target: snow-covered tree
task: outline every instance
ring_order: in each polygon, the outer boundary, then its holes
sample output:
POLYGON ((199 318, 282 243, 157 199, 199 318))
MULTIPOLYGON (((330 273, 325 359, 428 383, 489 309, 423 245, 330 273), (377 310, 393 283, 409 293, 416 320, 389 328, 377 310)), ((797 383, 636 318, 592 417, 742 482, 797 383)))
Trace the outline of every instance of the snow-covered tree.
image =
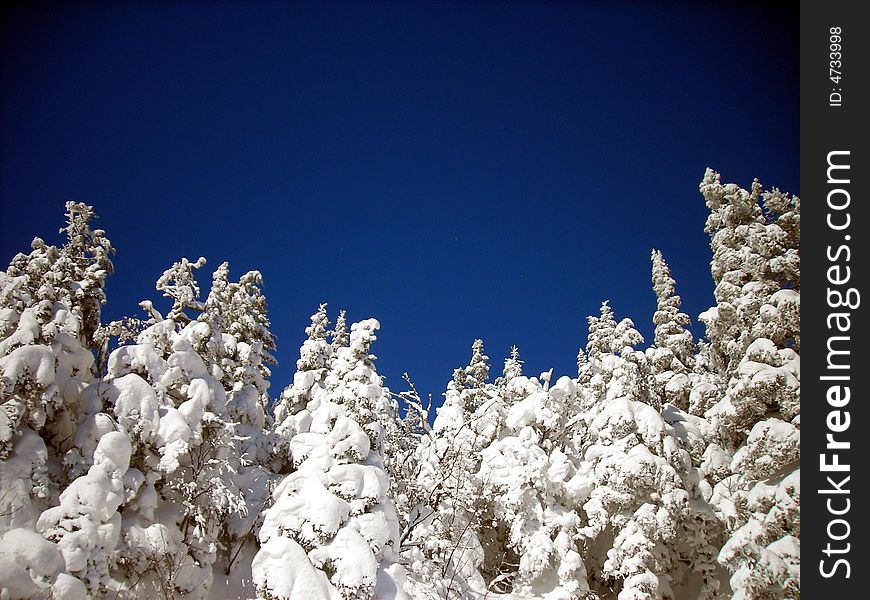
POLYGON ((199 300, 199 287, 191 270, 205 264, 204 258, 192 263, 184 259, 165 272, 156 286, 173 301, 172 318, 161 319, 149 302, 152 318, 133 344, 120 346, 109 355, 107 378, 100 394, 121 428, 131 436, 134 455, 128 475, 128 499, 122 508, 123 534, 115 555, 112 586, 119 597, 142 598, 154 596, 205 598, 213 582, 215 566, 228 574, 247 540, 251 544, 269 490, 269 445, 266 440, 264 359, 273 343, 259 289, 259 273, 247 273, 238 283, 228 282, 226 265, 221 265, 213 276, 213 288, 206 301, 199 300))
MULTIPOLYGON (((568 443, 578 405, 576 381, 564 376, 547 389, 536 379, 514 374, 500 391, 505 397, 505 417, 496 439, 483 451, 479 476, 488 500, 478 535, 482 541, 485 555, 482 570, 490 588, 496 591, 510 591, 521 597, 546 594, 552 597, 575 597, 589 591, 580 544, 581 517, 578 508, 583 495, 582 481, 576 477, 578 469, 568 443)), ((506 372, 514 372, 517 357, 513 356, 506 363, 506 372)))
POLYGON ((49 245, 40 238, 33 239, 31 253, 15 255, 6 271, 0 273, 0 533, 11 527, 33 527, 40 512, 57 503, 58 494, 88 465, 80 463, 73 440, 78 426, 84 390, 96 381, 95 353, 100 347, 93 335, 99 325, 101 304, 105 301, 104 282, 112 267, 109 256, 113 248, 102 230, 91 230, 90 223, 95 217, 91 207, 69 201, 66 206, 67 226, 60 231, 66 234, 66 243, 60 247, 49 245))
POLYGON ((693 471, 691 455, 683 447, 675 429, 664 419, 650 386, 651 368, 643 353, 632 348, 643 340, 627 318, 617 324, 608 303, 603 303, 600 317, 589 317, 588 359, 582 366, 578 382, 580 411, 572 442, 573 454, 578 462, 578 481, 584 481, 581 503, 586 523, 579 531, 587 549, 586 560, 590 587, 599 594, 612 587, 619 589, 619 598, 673 598, 676 590, 686 585, 690 572, 704 573, 706 593, 714 592, 714 557, 709 553, 694 557, 679 548, 679 534, 702 515, 690 502, 694 497, 691 480, 699 478, 693 471), (694 569, 685 569, 688 561, 694 569))
POLYGON ((626 317, 617 323, 608 301, 604 301, 600 308, 600 316, 587 316, 588 326, 587 344, 585 353, 581 350, 577 357, 583 356, 578 380, 584 391, 581 395, 582 408, 587 409, 603 398, 612 399, 623 397, 630 397, 652 405, 660 404, 651 387, 652 374, 647 358, 643 352, 635 349, 636 345, 643 343, 643 336, 635 329, 632 321, 626 317))
POLYGON ((161 275, 156 284, 156 289, 163 292, 164 296, 170 298, 173 302, 172 307, 166 318, 182 325, 189 323, 192 318, 185 312, 191 310, 197 313, 203 311, 205 307, 200 298, 200 289, 193 270, 198 269, 205 265, 207 260, 203 257, 199 257, 197 261, 192 263, 186 257, 175 263, 161 275))
POLYGON ((331 343, 331 347, 335 349, 349 345, 349 335, 347 330, 346 311, 341 310, 336 320, 335 326, 331 334, 332 339, 331 343))
POLYGON ((417 490, 417 503, 409 514, 405 545, 419 593, 429 590, 433 597, 461 598, 468 594, 485 590, 486 585, 479 571, 485 553, 477 534, 480 514, 486 510, 480 481, 477 476, 482 450, 497 434, 500 413, 493 385, 487 383, 489 367, 482 340, 475 340, 469 365, 455 370, 453 379, 448 384, 443 405, 438 408, 432 428, 422 438, 416 454, 417 476, 414 485, 417 490))
POLYGON ((800 282, 800 200, 776 190, 764 191, 757 180, 748 191, 734 184, 722 185, 718 174, 708 168, 700 187, 711 212, 706 225, 714 255, 711 264, 717 305, 700 316, 706 326, 711 358, 726 383, 721 399, 704 413, 713 426, 712 441, 725 452, 719 476, 711 501, 731 534, 718 559, 732 572, 731 585, 736 597, 799 597, 799 573, 793 556, 799 555, 799 484, 800 370, 799 366, 800 282))
POLYGON ((653 289, 656 296, 657 308, 652 321, 655 325, 654 344, 648 354, 655 381, 656 392, 663 402, 668 402, 686 410, 689 405, 689 396, 692 388, 691 373, 694 367, 696 350, 693 336, 686 328, 690 322, 689 316, 680 311, 681 301, 680 296, 676 295, 675 282, 671 275, 670 269, 660 251, 653 250, 651 255, 653 289))
POLYGON ((297 369, 294 375, 294 385, 289 386, 283 390, 274 407, 275 423, 280 426, 289 417, 304 409, 311 398, 308 394, 313 388, 314 383, 321 381, 325 378, 328 364, 332 354, 332 346, 327 340, 329 323, 327 315, 327 304, 320 305, 317 311, 310 317, 311 324, 304 330, 308 337, 303 344, 300 350, 300 357, 296 363, 297 369))
POLYGON ((266 299, 262 292, 263 280, 259 271, 250 271, 242 275, 237 283, 229 280, 227 263, 223 263, 214 273, 212 286, 199 320, 211 324, 212 338, 208 346, 216 344, 217 356, 210 356, 211 371, 221 381, 227 396, 228 434, 223 443, 229 446, 226 459, 232 468, 232 480, 244 500, 244 511, 230 513, 223 523, 220 537, 221 549, 218 560, 222 572, 215 582, 220 584, 248 576, 251 558, 256 549, 256 534, 262 522, 262 511, 267 503, 274 476, 270 469, 273 436, 267 434, 272 424, 268 397, 270 369, 276 362, 273 356, 275 341, 267 311, 266 299))
POLYGON ((522 366, 525 362, 520 359, 519 349, 515 346, 511 346, 511 355, 504 361, 504 366, 502 376, 496 380, 496 385, 501 388, 507 386, 513 379, 522 375, 522 366))
POLYGON ((293 471, 283 478, 273 492, 273 505, 267 509, 259 537, 261 546, 253 561, 253 577, 260 598, 403 598, 402 583, 406 574, 398 562, 399 523, 389 496, 389 482, 383 465, 382 432, 377 412, 390 406, 388 393, 382 386, 369 351, 379 325, 373 318, 352 325, 348 345, 337 348, 334 362, 322 378, 314 372, 326 368, 326 362, 312 359, 329 356, 331 349, 320 345, 326 334, 325 306, 314 316, 302 349, 296 378, 285 398, 308 399, 304 409, 286 415, 277 432, 288 437, 293 471))
MULTIPOLYGON (((489 366, 488 362, 489 358, 484 352, 483 341, 477 338, 472 345, 472 356, 469 364, 465 370, 467 378, 467 386, 474 388, 480 388, 484 386, 489 376, 489 366)), ((471 408, 477 408, 473 404, 471 408)))
POLYGON ((61 548, 43 537, 40 543, 36 520, 76 493, 74 480, 92 461, 96 443, 85 461, 76 445, 82 412, 96 375, 95 353, 102 347, 95 335, 100 323, 100 307, 105 301, 104 282, 112 270, 112 246, 102 230, 92 230, 93 208, 81 203, 66 203, 66 243, 60 247, 50 245, 35 237, 30 255, 16 254, 5 272, 0 272, 0 532, 4 539, 4 568, 24 568, 30 575, 13 583, 19 592, 12 592, 3 576, 3 594, 34 597, 52 587, 55 597, 84 598, 84 579, 97 590, 103 585, 107 553, 112 547, 99 537, 106 535, 109 542, 117 532, 117 522, 107 513, 113 524, 71 510, 70 518, 88 531, 70 535, 61 548), (21 543, 21 547, 6 548, 6 544, 21 543), (83 558, 72 562, 70 552, 83 558))
POLYGON ((405 373, 403 377, 408 389, 397 394, 391 393, 396 404, 396 414, 398 415, 400 402, 406 411, 404 417, 395 419, 393 426, 386 431, 384 447, 384 457, 385 467, 390 478, 390 496, 395 506, 401 531, 399 543, 401 552, 405 541, 412 531, 414 525, 410 520, 412 510, 423 501, 426 493, 416 485, 420 467, 418 460, 417 450, 423 438, 431 435, 432 431, 429 419, 432 401, 431 395, 424 402, 409 375, 405 373))
POLYGON ((267 312, 266 300, 261 290, 263 283, 261 274, 257 271, 248 271, 236 282, 229 282, 229 265, 224 261, 213 274, 212 287, 204 304, 203 313, 198 319, 211 325, 213 336, 210 350, 214 353, 213 360, 221 369, 215 373, 229 390, 252 386, 257 394, 259 404, 264 408, 268 403, 267 392, 271 373, 268 365, 275 365, 274 356, 275 342, 267 312))
POLYGON ((757 179, 748 191, 734 184, 722 184, 718 173, 708 169, 701 184, 701 191, 710 210, 705 229, 710 235, 713 254, 711 269, 715 286, 714 294, 717 304, 700 317, 707 327, 707 337, 720 368, 729 376, 734 372, 750 344, 758 338, 771 339, 779 348, 795 346, 799 352, 799 311, 800 265, 799 247, 800 199, 776 190, 764 191, 757 179))

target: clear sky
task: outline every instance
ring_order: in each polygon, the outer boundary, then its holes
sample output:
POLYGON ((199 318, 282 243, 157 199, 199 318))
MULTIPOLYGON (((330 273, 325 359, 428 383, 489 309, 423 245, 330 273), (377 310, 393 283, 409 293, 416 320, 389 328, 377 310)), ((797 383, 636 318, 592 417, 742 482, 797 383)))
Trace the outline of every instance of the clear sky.
POLYGON ((707 165, 745 187, 757 176, 764 184, 798 194, 798 6, 731 2, 193 2, 31 3, 0 9, 0 260, 4 265, 37 234, 57 244, 66 199, 93 204, 117 250, 105 318, 139 314, 138 300, 157 298, 153 282, 180 256, 209 259, 200 280, 207 289, 211 271, 226 259, 235 278, 251 268, 262 272, 279 349, 272 390, 274 396, 291 380, 307 320, 320 302, 329 302, 331 320, 344 307, 351 321, 373 316, 381 321, 376 363, 392 389, 402 389, 401 373, 408 370, 420 389, 439 398, 454 368, 467 364, 473 338, 483 338, 496 375, 512 344, 518 345, 530 376, 554 366, 556 374, 576 375, 575 356, 586 335, 585 318, 609 298, 618 318, 629 315, 649 341, 654 300, 650 280, 649 250, 659 247, 672 268, 685 309, 694 319, 713 302, 705 205, 696 188, 707 165))

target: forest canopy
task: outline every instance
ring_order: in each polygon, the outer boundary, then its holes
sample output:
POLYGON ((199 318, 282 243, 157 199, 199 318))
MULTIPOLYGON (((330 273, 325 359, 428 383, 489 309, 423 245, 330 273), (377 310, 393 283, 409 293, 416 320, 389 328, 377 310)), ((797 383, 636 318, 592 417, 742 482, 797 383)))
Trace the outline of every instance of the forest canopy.
POLYGON ((96 598, 445 599, 509 598, 642 600, 800 598, 800 199, 754 182, 747 191, 708 168, 699 187, 707 207, 715 304, 699 316, 706 336, 695 339, 665 256, 651 250, 654 337, 649 341, 606 300, 588 321, 587 343, 578 350, 576 374, 525 374, 519 348, 495 366, 480 339, 472 342, 468 364, 455 369, 438 408, 417 393, 410 376, 393 392, 378 374, 372 348, 381 324, 373 317, 355 321, 323 304, 312 314, 289 387, 272 395, 269 384, 275 348, 260 272, 250 271, 234 279, 226 262, 214 269, 208 294, 201 293, 205 259, 181 258, 156 279, 155 290, 172 303, 165 316, 147 299, 139 314, 105 324, 100 317, 114 249, 105 231, 93 228, 94 208, 68 201, 63 243, 57 247, 38 237, 0 275, 0 598, 96 598))

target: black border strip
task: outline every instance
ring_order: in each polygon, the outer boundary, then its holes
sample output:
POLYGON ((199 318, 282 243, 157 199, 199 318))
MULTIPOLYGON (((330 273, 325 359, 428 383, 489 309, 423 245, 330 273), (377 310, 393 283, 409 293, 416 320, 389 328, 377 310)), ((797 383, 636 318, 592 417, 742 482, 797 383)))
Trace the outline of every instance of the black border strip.
POLYGON ((868 371, 862 363, 870 353, 861 351, 870 341, 864 333, 870 295, 867 284, 867 237, 870 230, 870 216, 863 206, 867 203, 867 128, 862 122, 869 112, 867 89, 870 23, 859 14, 862 3, 834 0, 812 2, 803 0, 800 5, 800 126, 801 200, 804 209, 801 255, 804 281, 809 285, 802 294, 801 354, 802 358, 802 468, 801 587, 807 598, 863 598, 864 560, 870 542, 867 538, 868 487, 870 483, 870 447, 867 442, 870 425, 866 400, 868 371), (849 465, 849 471, 824 470, 823 462, 849 465), (835 442, 848 443, 850 448, 827 445, 829 433, 835 442), (850 306, 833 306, 841 301, 838 291, 850 306), (850 354, 830 354, 829 347, 850 354), (849 386, 849 402, 845 401, 845 386, 849 386), (829 171, 829 161, 839 167, 829 171), (831 317, 835 313, 849 317, 831 317))

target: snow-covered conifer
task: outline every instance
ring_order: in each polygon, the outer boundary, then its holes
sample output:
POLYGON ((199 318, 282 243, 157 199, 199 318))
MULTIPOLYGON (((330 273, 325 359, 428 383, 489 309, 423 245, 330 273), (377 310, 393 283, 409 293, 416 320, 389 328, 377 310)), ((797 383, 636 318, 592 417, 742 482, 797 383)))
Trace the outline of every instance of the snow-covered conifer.
MULTIPOLYGON (((102 229, 91 229, 91 221, 97 218, 92 207, 82 203, 66 202, 67 226, 61 231, 66 233, 68 240, 62 250, 62 255, 68 262, 68 269, 65 274, 70 296, 66 303, 81 321, 80 341, 85 348, 95 348, 93 335, 100 325, 101 305, 106 303, 104 283, 107 276, 113 272, 113 266, 109 256, 115 251, 102 229)), ((57 274, 56 266, 53 272, 57 274)))
POLYGON ((454 377, 448 384, 443 405, 438 408, 432 428, 421 440, 416 453, 418 472, 415 483, 419 502, 410 512, 406 547, 409 561, 416 566, 412 583, 419 590, 430 590, 434 597, 460 598, 474 590, 483 591, 487 586, 479 571, 485 553, 477 536, 480 514, 485 511, 481 483, 477 476, 482 450, 496 437, 502 415, 493 384, 487 384, 489 365, 481 340, 474 340, 469 366, 454 370, 454 377))
MULTIPOLYGON (((282 423, 286 423, 288 417, 296 414, 305 408, 310 398, 308 394, 313 388, 314 383, 324 380, 332 351, 331 346, 327 340, 329 323, 326 310, 328 306, 324 303, 320 305, 317 311, 310 318, 311 324, 304 329, 308 337, 304 342, 300 350, 300 357, 296 363, 297 368, 294 377, 294 384, 285 388, 276 402, 274 407, 275 423, 280 427, 282 423)), ((287 438, 292 432, 282 436, 287 438)), ((283 454, 283 450, 279 448, 279 453, 283 454)))
POLYGON ((251 539, 268 492, 269 473, 263 467, 270 457, 264 438, 266 384, 261 369, 264 343, 272 343, 263 305, 257 303, 259 274, 248 274, 238 283, 228 282, 226 264, 215 271, 213 291, 205 302, 198 301, 199 288, 191 270, 205 261, 192 263, 182 260, 159 279, 157 288, 173 299, 172 319, 156 320, 138 335, 135 344, 120 346, 108 358, 108 376, 102 393, 120 427, 133 439, 133 454, 123 514, 123 535, 115 556, 112 587, 121 598, 142 598, 156 594, 195 598, 203 597, 210 591, 217 562, 228 572, 246 540, 251 539), (236 334, 222 332, 224 327, 236 334))
POLYGON ((576 382, 565 376, 547 389, 537 380, 517 375, 499 392, 511 398, 506 404, 506 414, 497 438, 483 450, 479 476, 486 499, 478 534, 485 554, 481 569, 490 589, 497 591, 510 591, 520 597, 532 595, 549 595, 553 597, 573 597, 589 591, 585 566, 581 554, 579 530, 581 525, 579 503, 583 499, 582 488, 577 486, 577 464, 570 452, 566 453, 568 427, 576 413, 576 382))
POLYGON ((333 330, 331 333, 332 338, 331 345, 334 351, 341 347, 348 345, 350 340, 347 329, 346 314, 346 310, 341 310, 338 316, 333 330))
POLYGON ((90 206, 69 201, 66 206, 66 243, 58 248, 37 237, 32 241, 30 254, 17 254, 5 272, 0 272, 0 533, 11 527, 33 527, 40 512, 56 504, 59 492, 88 466, 72 442, 77 432, 82 410, 82 394, 96 379, 94 352, 101 348, 94 335, 99 325, 101 304, 105 302, 104 282, 113 269, 109 257, 113 248, 102 230, 91 230, 90 223, 95 217, 90 206))
POLYGON ((681 301, 675 290, 675 282, 671 275, 670 269, 659 250, 653 250, 651 255, 653 289, 656 295, 657 307, 653 320, 655 325, 654 344, 648 353, 655 380, 656 392, 663 402, 668 402, 683 409, 689 408, 689 397, 692 387, 691 373, 694 367, 695 344, 692 334, 686 328, 690 322, 689 316, 680 311, 681 301))
POLYGON ((203 314, 197 319, 211 325, 212 338, 207 345, 212 364, 218 368, 212 373, 222 381, 230 396, 229 407, 236 421, 251 423, 263 428, 268 398, 269 378, 271 374, 269 366, 274 364, 275 339, 270 329, 271 325, 267 313, 266 301, 261 289, 263 283, 261 274, 257 271, 248 271, 236 283, 228 280, 228 263, 224 262, 215 272, 211 290, 204 304, 203 314))
POLYGON ((489 366, 488 362, 489 358, 484 352, 483 341, 477 338, 472 345, 472 356, 469 365, 465 369, 468 379, 468 387, 483 387, 488 379, 489 373, 489 366))
POLYGON ((303 345, 300 354, 300 358, 297 362, 297 371, 312 371, 326 368, 330 347, 327 341, 329 323, 326 311, 327 307, 325 303, 320 305, 318 311, 311 316, 311 325, 305 329, 308 339, 303 345))
POLYGON ((756 179, 748 192, 735 184, 721 184, 719 174, 708 168, 701 186, 701 191, 711 212, 704 229, 710 234, 713 257, 711 271, 716 287, 714 293, 718 305, 702 315, 713 351, 728 376, 736 369, 747 348, 756 338, 769 338, 780 348, 797 343, 799 352, 799 306, 800 272, 799 244, 800 200, 776 190, 764 191, 756 179))
POLYGON ((793 557, 799 554, 799 487, 798 483, 800 410, 799 325, 800 314, 799 199, 776 190, 764 191, 757 180, 748 191, 734 184, 722 185, 718 174, 708 168, 700 187, 711 213, 706 224, 713 252, 711 267, 717 304, 700 316, 707 328, 711 361, 725 383, 723 397, 704 413, 712 425, 712 442, 732 458, 729 466, 720 466, 711 502, 731 535, 719 554, 719 560, 732 572, 731 585, 736 597, 799 597, 799 574, 793 557))
POLYGON ((377 412, 389 406, 388 395, 376 373, 369 351, 379 325, 373 318, 352 325, 348 345, 338 349, 334 362, 323 378, 308 376, 315 345, 308 342, 324 340, 326 331, 325 305, 309 327, 309 338, 303 345, 297 374, 288 397, 309 399, 298 413, 287 414, 278 432, 288 437, 293 471, 278 484, 259 535, 261 546, 253 561, 253 575, 259 597, 272 599, 305 597, 357 599, 379 597, 390 589, 390 597, 403 598, 404 571, 398 562, 399 523, 389 496, 389 483, 384 467, 382 449, 383 432, 377 412))
POLYGON ((695 495, 691 481, 697 478, 690 453, 682 447, 676 431, 663 417, 650 385, 651 369, 645 354, 632 348, 643 340, 628 318, 617 323, 609 306, 603 303, 600 317, 589 317, 588 360, 581 368, 578 394, 580 408, 571 446, 578 473, 574 484, 580 488, 580 501, 586 522, 578 533, 595 552, 585 555, 590 588, 600 591, 612 587, 621 588, 619 598, 652 598, 669 597, 685 583, 691 572, 704 573, 706 594, 715 592, 715 558, 709 550, 688 560, 691 552, 679 549, 679 533, 691 528, 691 524, 702 517, 690 503, 695 495), (685 569, 687 559, 694 569, 685 569))
POLYGON ((522 375, 522 368, 523 362, 520 358, 519 350, 516 346, 512 346, 510 355, 504 362, 504 366, 502 376, 496 380, 496 385, 499 387, 504 387, 513 379, 522 375))
POLYGON ((616 323, 613 311, 609 305, 609 301, 604 301, 600 308, 600 317, 591 316, 587 317, 588 325, 588 331, 586 353, 589 358, 595 357, 613 352, 614 333, 616 328, 616 323))
POLYGON ((651 388, 652 374, 647 358, 643 352, 635 349, 636 345, 643 343, 643 337, 635 328, 632 321, 626 317, 617 323, 608 300, 601 304, 599 317, 591 316, 587 317, 589 328, 585 355, 587 359, 582 363, 578 379, 583 389, 581 398, 584 408, 589 408, 602 398, 613 399, 621 397, 629 397, 653 405, 658 405, 658 400, 654 395, 651 388))

